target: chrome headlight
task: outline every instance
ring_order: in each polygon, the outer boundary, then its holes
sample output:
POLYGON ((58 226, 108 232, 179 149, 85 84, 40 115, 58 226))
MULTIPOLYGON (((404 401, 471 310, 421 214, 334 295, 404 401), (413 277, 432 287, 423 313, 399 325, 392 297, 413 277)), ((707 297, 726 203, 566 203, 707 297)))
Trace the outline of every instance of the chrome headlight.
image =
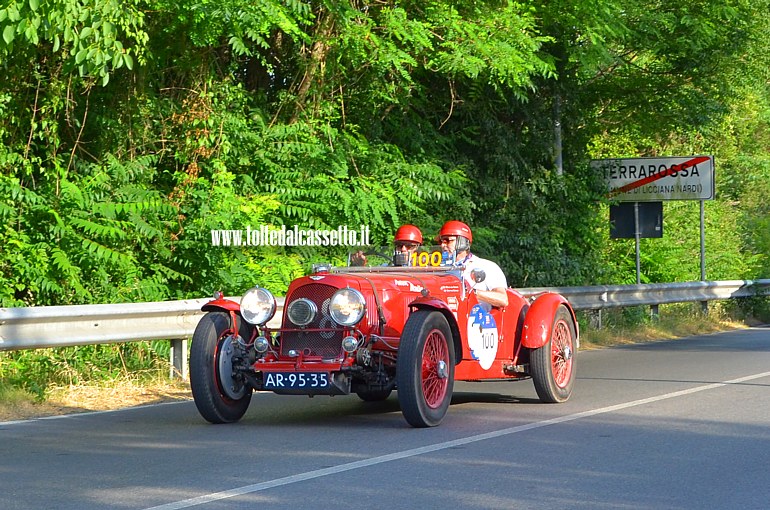
POLYGON ((242 297, 240 307, 242 316, 247 322, 257 325, 263 325, 269 321, 274 315, 276 308, 276 301, 272 294, 266 289, 259 287, 254 287, 246 292, 242 297))
POLYGON ((344 288, 335 292, 331 299, 329 306, 329 311, 332 319, 338 324, 345 327, 350 327, 355 325, 364 317, 366 310, 366 304, 364 296, 357 290, 349 288, 344 288))
POLYGON ((294 324, 301 327, 310 324, 317 314, 317 307, 315 303, 309 299, 305 298, 301 298, 291 302, 287 308, 287 315, 290 321, 294 324))

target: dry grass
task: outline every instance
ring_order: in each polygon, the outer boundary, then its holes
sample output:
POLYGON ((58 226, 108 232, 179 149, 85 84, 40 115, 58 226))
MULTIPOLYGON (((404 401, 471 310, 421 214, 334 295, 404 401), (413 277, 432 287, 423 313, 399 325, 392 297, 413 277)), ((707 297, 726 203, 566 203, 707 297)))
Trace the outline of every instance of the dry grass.
POLYGON ((182 381, 171 382, 158 380, 142 383, 129 379, 121 379, 100 384, 56 387, 48 389, 44 402, 36 402, 33 395, 18 389, 0 389, 0 421, 20 420, 74 413, 107 410, 180 400, 189 400, 191 396, 188 382, 182 381))
POLYGON ((744 328, 752 325, 720 317, 710 317, 698 316, 686 317, 672 316, 645 324, 630 326, 608 326, 601 329, 584 328, 581 332, 581 350, 600 348, 635 343, 677 339, 697 335, 707 334, 744 328))

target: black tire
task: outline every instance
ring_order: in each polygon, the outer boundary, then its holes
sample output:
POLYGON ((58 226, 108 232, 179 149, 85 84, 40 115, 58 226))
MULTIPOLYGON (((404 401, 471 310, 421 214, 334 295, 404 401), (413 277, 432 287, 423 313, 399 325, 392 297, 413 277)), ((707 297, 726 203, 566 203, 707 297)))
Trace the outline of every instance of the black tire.
POLYGON ((386 400, 392 393, 391 388, 386 390, 362 390, 356 391, 356 393, 360 399, 366 402, 377 402, 386 400))
MULTIPOLYGON (((240 380, 232 377, 232 363, 228 356, 240 350, 233 337, 229 332, 230 320, 229 314, 224 312, 209 312, 201 318, 193 335, 190 356, 190 379, 193 398, 200 414, 208 421, 215 424, 236 422, 244 415, 249 406, 253 389, 240 380)), ((249 326, 241 317, 237 316, 241 336, 248 340, 249 326)))
POLYGON ((537 393, 542 402, 549 403, 559 403, 567 401, 571 395, 574 384, 576 372, 576 329, 572 316, 565 306, 561 305, 557 310, 553 322, 549 339, 541 348, 530 350, 530 370, 537 393))
POLYGON ((448 322, 439 311, 420 310, 411 314, 405 325, 400 341, 397 364, 396 377, 398 396, 403 415, 407 422, 414 427, 420 428, 436 426, 442 421, 451 402, 453 388, 455 364, 454 344, 448 322))

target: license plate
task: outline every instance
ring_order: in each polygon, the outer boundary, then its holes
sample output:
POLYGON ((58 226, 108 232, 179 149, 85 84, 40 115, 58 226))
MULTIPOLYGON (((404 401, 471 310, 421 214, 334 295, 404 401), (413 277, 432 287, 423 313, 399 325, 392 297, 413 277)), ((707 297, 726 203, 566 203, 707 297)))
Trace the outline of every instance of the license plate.
POLYGON ((298 373, 290 372, 277 372, 275 373, 265 373, 263 380, 263 388, 266 390, 289 389, 312 389, 327 388, 329 385, 329 373, 303 372, 298 373))

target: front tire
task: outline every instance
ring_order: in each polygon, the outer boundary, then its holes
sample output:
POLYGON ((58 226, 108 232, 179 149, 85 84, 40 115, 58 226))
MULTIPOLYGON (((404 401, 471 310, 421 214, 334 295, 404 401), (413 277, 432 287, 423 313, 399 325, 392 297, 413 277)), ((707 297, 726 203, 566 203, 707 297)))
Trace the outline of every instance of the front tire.
POLYGON ((548 341, 541 348, 530 350, 530 367, 536 391, 542 402, 549 403, 559 403, 567 401, 571 395, 575 379, 576 329, 572 316, 564 305, 560 305, 555 316, 548 341))
MULTIPOLYGON (((209 312, 201 318, 193 335, 190 356, 190 379, 193 398, 200 414, 208 421, 215 424, 236 422, 244 415, 249 406, 253 389, 235 374, 233 367, 234 358, 243 353, 230 327, 230 315, 224 312, 209 312)), ((241 317, 237 316, 241 336, 248 341, 249 327, 241 317)))
POLYGON ((455 363, 454 344, 447 319, 438 311, 420 310, 411 314, 404 327, 398 351, 396 378, 399 402, 405 419, 411 426, 419 428, 437 426, 444 418, 452 399, 455 363))

